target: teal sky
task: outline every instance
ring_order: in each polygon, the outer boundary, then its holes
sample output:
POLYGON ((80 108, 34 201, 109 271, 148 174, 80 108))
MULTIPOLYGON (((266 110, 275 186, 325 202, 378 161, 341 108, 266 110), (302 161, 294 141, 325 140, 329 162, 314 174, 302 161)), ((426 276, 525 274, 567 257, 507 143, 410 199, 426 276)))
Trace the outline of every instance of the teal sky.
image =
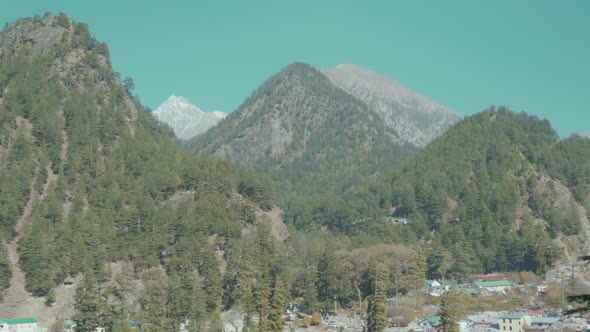
POLYGON ((136 92, 145 104, 154 109, 171 94, 184 96, 204 110, 232 111, 264 80, 291 62, 302 61, 315 66, 330 67, 343 63, 353 63, 394 78, 410 88, 464 115, 477 112, 490 105, 506 105, 513 109, 548 118, 562 136, 578 131, 590 131, 590 0, 477 1, 397 1, 299 0, 237 1, 66 0, 2 0, 0 24, 36 14, 64 12, 77 21, 88 23, 95 38, 108 43, 114 68, 124 76, 131 75, 136 81, 136 92))

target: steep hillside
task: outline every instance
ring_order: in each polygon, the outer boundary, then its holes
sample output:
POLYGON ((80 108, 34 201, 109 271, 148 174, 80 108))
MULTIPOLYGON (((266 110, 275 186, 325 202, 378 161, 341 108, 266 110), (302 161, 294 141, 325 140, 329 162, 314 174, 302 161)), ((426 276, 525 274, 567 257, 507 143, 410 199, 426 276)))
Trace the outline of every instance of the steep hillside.
POLYGON ((350 64, 343 64, 334 68, 320 69, 322 73, 326 75, 334 85, 341 88, 367 104, 370 109, 380 115, 387 126, 395 130, 403 140, 422 148, 439 136, 449 127, 460 119, 457 113, 445 107, 435 103, 403 86, 399 82, 369 70, 350 64))
POLYGON ((376 177, 367 178, 365 185, 353 188, 338 196, 329 193, 310 197, 298 197, 290 201, 286 209, 285 220, 301 230, 328 229, 337 234, 347 234, 360 244, 384 242, 410 245, 421 243, 428 248, 428 276, 435 278, 451 277, 461 279, 473 273, 500 271, 534 271, 542 274, 552 267, 569 263, 589 251, 590 225, 587 218, 590 205, 590 140, 575 136, 561 141, 547 121, 523 114, 515 114, 501 107, 501 110, 488 110, 466 118, 430 144, 415 157, 399 166, 388 167, 376 177))
MULTIPOLYGON (((458 275, 473 271, 529 270, 543 272, 556 263, 561 251, 567 253, 565 257, 574 259, 588 250, 588 227, 587 214, 590 178, 590 141, 576 137, 561 141, 548 122, 523 114, 515 114, 505 109, 489 110, 468 117, 431 144, 402 168, 380 178, 381 192, 386 195, 395 216, 407 217, 418 238, 434 239, 433 246, 447 250, 454 256, 454 264, 449 271, 458 275)), ((437 268, 435 263, 429 267, 433 273, 437 268)))
POLYGON ((0 307, 0 317, 36 316, 46 328, 57 320, 75 317, 81 330, 93 331, 96 326, 111 327, 128 316, 150 325, 146 330, 159 331, 177 326, 181 320, 190 317, 194 327, 218 324, 223 299, 243 284, 237 280, 236 264, 247 258, 253 261, 264 243, 265 258, 249 266, 249 286, 256 290, 255 279, 279 277, 277 273, 269 276, 269 266, 279 256, 268 248, 275 245, 268 223, 261 220, 259 206, 270 209, 272 199, 263 182, 246 170, 239 171, 231 163, 207 157, 196 158, 182 148, 167 128, 159 124, 111 69, 107 47, 90 36, 87 25, 74 22, 62 14, 20 20, 0 33, 0 233, 3 245, 0 251, 0 285, 5 292, 0 307), (247 241, 249 251, 241 251, 247 241))
POLYGON ((168 125, 173 129, 177 137, 183 140, 187 140, 205 132, 205 131, 213 126, 228 115, 220 111, 206 112, 203 111, 183 97, 171 96, 154 111, 155 117, 159 120, 168 125))
POLYGON ((414 148, 403 143, 395 131, 384 126, 379 116, 367 108, 364 103, 331 84, 329 80, 317 70, 305 64, 293 63, 269 79, 250 96, 239 108, 216 126, 191 143, 195 151, 222 156, 240 164, 253 165, 258 171, 270 174, 281 183, 281 191, 315 192, 338 191, 343 181, 356 172, 358 176, 378 170, 379 166, 406 158, 414 153, 414 148))

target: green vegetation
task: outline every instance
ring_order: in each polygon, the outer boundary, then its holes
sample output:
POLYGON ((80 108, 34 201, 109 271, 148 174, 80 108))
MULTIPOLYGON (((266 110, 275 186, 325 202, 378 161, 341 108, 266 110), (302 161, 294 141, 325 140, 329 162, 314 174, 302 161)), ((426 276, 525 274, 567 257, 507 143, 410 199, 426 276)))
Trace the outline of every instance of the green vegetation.
POLYGON ((463 309, 462 308, 463 302, 461 294, 455 290, 450 290, 452 291, 445 292, 441 298, 440 308, 438 314, 441 318, 441 326, 444 331, 453 332, 459 332, 460 330, 457 322, 461 317, 463 313, 463 309))
MULTIPOLYGON (((366 105, 351 95, 336 87, 316 69, 303 63, 295 63, 288 66, 265 82, 234 112, 212 129, 188 143, 190 147, 201 154, 219 153, 238 163, 251 165, 260 174, 272 177, 275 184, 279 205, 302 214, 313 209, 333 205, 335 200, 348 189, 364 185, 369 177, 388 167, 414 155, 417 149, 408 144, 401 144, 397 134, 382 123, 378 115, 369 110, 366 105)), ((300 217, 288 211, 286 219, 301 229, 315 230, 324 225, 334 230, 348 232, 345 228, 361 228, 352 226, 355 220, 366 216, 337 212, 340 216, 324 216, 340 222, 318 221, 308 216, 300 217)), ((344 201, 352 201, 354 197, 346 197, 344 201)), ((340 200, 336 205, 347 205, 340 200)), ((364 205, 364 201, 360 198, 359 205, 364 205)))
MULTIPOLYGON (((387 324, 385 298, 420 291, 425 277, 462 281, 472 273, 499 271, 533 271, 543 275, 561 254, 552 239, 574 237, 580 232, 579 206, 590 206, 590 141, 576 136, 561 141, 546 121, 500 109, 491 109, 465 119, 410 160, 397 164, 415 153, 412 147, 392 143, 396 134, 384 128, 366 106, 334 86, 312 68, 302 64, 292 65, 263 85, 239 109, 193 145, 204 153, 197 156, 174 138, 170 129, 158 123, 133 94, 134 79, 121 80, 111 69, 106 46, 91 38, 87 25, 74 23, 63 15, 24 22, 23 34, 46 25, 64 32, 58 42, 40 51, 15 47, 18 39, 7 41, 0 56, 0 238, 5 245, 0 249, 0 289, 10 287, 11 265, 7 250, 18 239, 19 265, 26 274, 26 289, 36 296, 45 296, 48 306, 55 300, 54 288, 68 278, 84 275, 75 295, 79 331, 93 331, 98 325, 126 332, 128 316, 142 323, 145 331, 174 330, 187 317, 192 331, 221 331, 221 311, 232 308, 239 312, 249 330, 280 331, 284 325, 281 316, 291 301, 301 304, 307 313, 345 303, 366 310, 369 331, 382 331, 387 324), (230 143, 282 102, 305 106, 301 116, 287 106, 276 114, 294 117, 291 123, 294 140, 282 153, 268 145, 257 160, 241 165, 204 155, 230 143), (267 217, 277 203, 284 209, 289 235, 277 236, 280 222, 267 217), (322 130, 311 131, 302 126, 321 122, 322 130), (243 119, 240 115, 262 103, 263 107, 243 119), (303 98, 288 94, 301 88, 303 98), (128 302, 132 293, 138 305, 128 302)), ((442 298, 442 314, 453 318, 455 298, 442 298)))

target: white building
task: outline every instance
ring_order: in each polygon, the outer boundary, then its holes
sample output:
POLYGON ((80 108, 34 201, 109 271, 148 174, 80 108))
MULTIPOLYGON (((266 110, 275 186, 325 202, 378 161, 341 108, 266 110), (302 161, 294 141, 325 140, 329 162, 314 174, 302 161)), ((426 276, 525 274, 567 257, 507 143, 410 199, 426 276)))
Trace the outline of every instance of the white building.
POLYGON ((38 332, 37 320, 34 318, 20 318, 4 319, 0 318, 0 332, 38 332))

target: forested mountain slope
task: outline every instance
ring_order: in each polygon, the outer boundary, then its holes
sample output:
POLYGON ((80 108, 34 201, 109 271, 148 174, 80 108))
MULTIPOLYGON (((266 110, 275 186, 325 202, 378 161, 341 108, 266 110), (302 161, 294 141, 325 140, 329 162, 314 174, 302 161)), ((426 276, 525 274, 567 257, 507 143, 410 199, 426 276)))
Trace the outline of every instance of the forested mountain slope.
POLYGON ((391 207, 395 216, 407 217, 413 231, 407 241, 419 239, 433 239, 432 247, 440 253, 439 257, 431 256, 429 270, 434 274, 445 254, 454 259, 448 270, 457 275, 478 271, 532 270, 542 273, 555 263, 560 250, 565 250, 574 260, 578 254, 586 254, 588 242, 587 210, 589 206, 590 162, 590 140, 575 136, 561 140, 551 127, 548 121, 529 116, 525 113, 515 114, 504 108, 491 109, 466 118, 428 146, 402 168, 380 175, 374 190, 380 194, 384 207, 391 207))
POLYGON ((302 63, 295 63, 288 66, 265 82, 234 112, 216 126, 190 143, 193 149, 200 153, 219 155, 241 164, 253 165, 259 172, 271 175, 279 184, 279 192, 315 193, 338 192, 344 187, 352 185, 355 177, 360 179, 379 170, 383 165, 408 158, 415 152, 415 148, 402 142, 395 131, 384 126, 380 117, 369 109, 364 103, 335 86, 315 68, 302 63))
MULTIPOLYGON (((281 253, 273 248, 279 243, 271 236, 271 225, 262 221, 260 206, 271 209, 272 194, 251 171, 238 169, 229 162, 207 157, 196 158, 182 147, 167 128, 160 125, 121 82, 111 68, 107 47, 90 36, 87 25, 74 22, 62 14, 20 20, 8 26, 0 35, 0 221, 2 244, 0 251, 0 287, 7 290, 0 306, 2 317, 36 315, 44 325, 68 313, 65 307, 72 305, 57 292, 64 280, 72 277, 77 287, 74 306, 79 329, 91 331, 98 325, 109 327, 130 316, 149 324, 148 330, 173 329, 183 318, 190 317, 194 327, 219 324, 219 314, 223 307, 246 296, 254 300, 254 293, 262 284, 272 292, 283 273, 270 267, 281 253), (253 262, 248 268, 248 279, 236 279, 246 270, 237 267, 248 259, 253 262), (236 287, 245 287, 243 280, 251 287, 236 294, 236 287), (56 302, 57 306, 44 307, 43 295, 48 305, 56 302), (124 269, 110 269, 116 263, 124 269)), ((284 303, 276 299, 273 304, 280 308, 284 303)), ((247 315, 252 315, 254 309, 248 306, 247 315)))
POLYGON ((590 204, 590 140, 575 136, 561 140, 546 120, 540 120, 524 113, 516 114, 504 108, 497 110, 493 108, 466 118, 401 166, 388 167, 375 178, 370 178, 365 185, 348 190, 338 196, 328 194, 310 198, 302 196, 294 198, 286 207, 285 221, 301 229, 311 230, 327 228, 338 234, 351 235, 359 244, 380 242, 413 245, 419 243, 427 248, 429 277, 461 279, 473 273, 500 271, 534 271, 541 274, 559 263, 567 263, 588 250, 589 227, 587 217, 590 204))

